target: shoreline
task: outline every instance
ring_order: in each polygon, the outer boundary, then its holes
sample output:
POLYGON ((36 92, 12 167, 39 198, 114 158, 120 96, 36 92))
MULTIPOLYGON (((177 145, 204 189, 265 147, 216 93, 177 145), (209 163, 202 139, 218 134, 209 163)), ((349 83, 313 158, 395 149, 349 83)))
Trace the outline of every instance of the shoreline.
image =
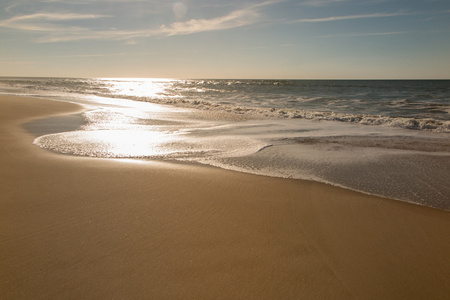
MULTIPOLYGON (((197 165, 207 166, 251 174, 276 178, 287 178, 297 180, 310 180, 361 193, 366 195, 377 196, 382 198, 434 208, 450 211, 449 205, 446 200, 444 194, 444 189, 439 189, 438 185, 421 191, 411 192, 407 195, 403 194, 401 190, 386 192, 387 188, 385 185, 379 186, 375 183, 383 179, 387 174, 381 175, 372 182, 361 185, 351 183, 357 183, 361 180, 358 178, 349 179, 355 174, 361 174, 362 169, 356 172, 351 168, 344 175, 337 172, 338 176, 335 178, 315 177, 312 171, 312 178, 307 178, 309 175, 298 176, 298 174, 292 174, 288 175, 271 170, 260 172, 250 168, 234 168, 233 164, 229 165, 220 163, 216 164, 210 162, 192 161, 190 163, 197 165), (345 183, 338 178, 347 178, 350 182, 345 183)), ((58 150, 54 151, 63 141, 59 140, 57 144, 53 144, 49 149, 49 143, 45 141, 44 135, 58 133, 75 131, 83 125, 88 125, 89 117, 83 116, 84 112, 89 113, 92 109, 86 107, 83 113, 58 115, 32 121, 24 124, 24 127, 37 138, 34 142, 34 144, 58 154, 58 150), (37 141, 44 137, 44 142, 37 141)), ((441 145, 437 145, 439 142, 434 141, 434 144, 429 141, 417 141, 415 148, 419 150, 436 152, 436 147, 445 147, 441 145)), ((197 118, 209 120, 210 118, 215 119, 226 119, 230 116, 224 115, 209 114, 204 115, 197 111, 187 111, 191 119, 193 114, 197 118)), ((411 137, 406 137, 407 140, 396 138, 396 144, 390 147, 385 145, 385 149, 401 149, 400 144, 412 145, 411 137)), ((151 161, 155 160, 160 162, 181 163, 180 161, 176 160, 146 157, 144 153, 144 157, 128 158, 146 161, 151 161)), ((79 152, 76 154, 63 152, 64 155, 71 155, 89 157, 103 156, 101 152, 87 155, 84 149, 77 147, 79 152)), ((157 117, 150 121, 156 124, 175 121, 164 121, 157 117)), ((127 159, 125 150, 125 157, 110 157, 107 152, 107 158, 122 159, 127 159)), ((406 165, 417 162, 412 158, 408 161, 402 163, 406 165)), ((274 146, 271 144, 257 151, 256 155, 260 155, 261 150, 274 146)), ((339 140, 327 141, 335 145, 340 145, 339 140)), ((397 176, 397 178, 393 178, 391 181, 402 180, 402 176, 397 176)), ((152 139, 155 137, 141 137, 140 140, 152 139)), ((427 182, 418 182, 426 186, 431 183, 427 182)), ((377 165, 365 167, 369 169, 377 167, 377 165)), ((270 155, 264 160, 269 161, 271 160, 270 155)), ((410 187, 405 187, 403 190, 408 191, 410 187)), ((67 145, 66 149, 70 149, 72 145, 67 145)), ((378 173, 384 168, 378 167, 378 173)), ((357 139, 354 145, 359 146, 357 139)), ((323 153, 324 156, 331 155, 328 153, 323 153)), ((113 145, 115 140, 110 140, 113 145)), ((169 108, 166 105, 160 107, 169 108)), ((415 171, 411 168, 410 173, 415 171)), ((316 151, 312 150, 309 152, 313 153, 316 151)), ((405 181, 412 180, 412 177, 405 181)), ((238 121, 238 119, 233 119, 233 121, 238 121)), ((441 177, 437 176, 434 180, 441 177)), ((104 145, 99 148, 103 149, 104 145)), ((315 138, 307 138, 310 140, 315 138)), ((258 159, 255 155, 254 159, 258 159)), ((52 99, 58 101, 62 100, 52 99)), ((77 104, 82 106, 84 104, 77 104)), ((259 160, 264 159, 260 157, 259 160)), ((82 130, 81 132, 87 132, 82 130)), ((159 106, 159 104, 154 105, 159 106)), ((339 168, 339 166, 334 167, 339 168)))
POLYGON ((59 155, 32 145, 33 137, 20 125, 32 119, 80 111, 80 106, 63 102, 7 96, 0 96, 0 140, 1 183, 0 218, 2 241, 0 256, 0 289, 6 298, 143 298, 247 298, 251 299, 296 298, 374 299, 423 298, 443 298, 450 293, 450 246, 446 239, 450 234, 450 214, 445 211, 377 197, 314 182, 260 176, 189 164, 174 164, 163 162, 140 162, 59 155))

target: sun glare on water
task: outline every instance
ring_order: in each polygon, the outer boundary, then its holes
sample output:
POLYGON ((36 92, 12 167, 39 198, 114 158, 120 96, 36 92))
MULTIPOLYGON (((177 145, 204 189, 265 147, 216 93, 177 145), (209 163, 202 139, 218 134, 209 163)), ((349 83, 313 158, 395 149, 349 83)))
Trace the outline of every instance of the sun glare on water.
POLYGON ((121 157, 133 157, 156 156, 167 154, 172 152, 164 145, 175 139, 167 134, 161 132, 149 131, 125 131, 121 130, 117 131, 111 130, 101 131, 91 132, 90 137, 94 140, 96 140, 100 149, 107 149, 106 156, 121 157))
POLYGON ((36 143, 48 149, 62 153, 94 157, 128 158, 137 157, 155 157, 167 155, 176 151, 169 144, 175 141, 176 137, 172 134, 154 131, 136 130, 95 130, 93 131, 79 131, 43 136, 35 140, 36 143))
POLYGON ((110 86, 110 90, 117 95, 121 95, 139 97, 158 98, 167 96, 165 92, 174 80, 168 79, 144 78, 140 79, 132 78, 126 78, 108 79, 100 79, 110 86))

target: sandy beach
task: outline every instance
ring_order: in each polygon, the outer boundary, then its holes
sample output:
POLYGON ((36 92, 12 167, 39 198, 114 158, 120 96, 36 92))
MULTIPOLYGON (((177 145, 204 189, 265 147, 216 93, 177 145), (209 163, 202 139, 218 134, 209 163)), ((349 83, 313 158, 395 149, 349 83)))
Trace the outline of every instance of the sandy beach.
POLYGON ((42 149, 32 144, 34 137, 22 125, 33 119, 70 113, 77 114, 84 109, 78 105, 48 100, 0 96, 0 299, 447 299, 450 294, 450 212, 367 195, 319 183, 258 176, 195 165, 79 157, 57 154, 42 149))

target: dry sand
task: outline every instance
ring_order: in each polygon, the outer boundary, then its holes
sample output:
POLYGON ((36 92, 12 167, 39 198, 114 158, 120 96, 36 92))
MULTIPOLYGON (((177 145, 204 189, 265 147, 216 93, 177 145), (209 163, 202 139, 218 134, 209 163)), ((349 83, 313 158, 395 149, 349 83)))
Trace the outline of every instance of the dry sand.
POLYGON ((55 154, 32 145, 33 137, 20 125, 34 118, 70 112, 79 112, 81 108, 73 104, 46 100, 1 96, 0 105, 0 299, 348 299, 448 299, 450 292, 450 212, 370 196, 318 183, 257 176, 193 165, 85 158, 55 154))

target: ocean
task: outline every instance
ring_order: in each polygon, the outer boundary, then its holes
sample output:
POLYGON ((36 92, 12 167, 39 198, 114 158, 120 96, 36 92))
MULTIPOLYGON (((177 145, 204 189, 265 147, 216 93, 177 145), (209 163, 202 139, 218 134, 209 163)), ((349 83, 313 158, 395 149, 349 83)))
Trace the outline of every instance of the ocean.
POLYGON ((85 124, 75 130, 63 132, 44 132, 34 140, 34 145, 60 153, 105 158, 177 161, 199 163, 236 171, 268 176, 318 181, 366 193, 450 211, 450 80, 218 80, 214 79, 194 80, 106 78, 38 78, 0 77, 0 94, 39 97, 82 104, 86 109, 82 116, 85 124))

